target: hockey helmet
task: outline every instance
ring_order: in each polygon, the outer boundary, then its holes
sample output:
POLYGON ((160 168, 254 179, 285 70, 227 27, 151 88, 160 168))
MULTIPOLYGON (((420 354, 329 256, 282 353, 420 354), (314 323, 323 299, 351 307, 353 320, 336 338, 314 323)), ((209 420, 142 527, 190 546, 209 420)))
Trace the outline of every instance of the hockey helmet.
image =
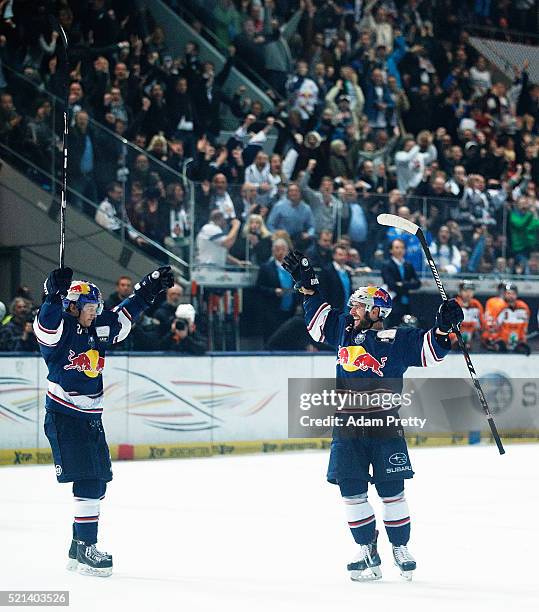
POLYGON ((351 295, 348 301, 348 307, 352 307, 358 304, 364 304, 367 312, 371 312, 374 307, 379 307, 380 311, 379 318, 384 319, 388 317, 392 309, 392 299, 389 293, 384 288, 373 286, 369 286, 367 287, 360 287, 351 295))
POLYGON ((80 312, 86 304, 96 304, 96 314, 99 315, 102 313, 104 304, 100 290, 96 285, 87 281, 79 280, 75 280, 71 282, 67 295, 63 299, 63 306, 65 310, 68 310, 70 304, 74 303, 80 312))
POLYGON ((465 290, 475 290, 475 283, 471 280, 462 280, 459 284, 459 292, 465 290))

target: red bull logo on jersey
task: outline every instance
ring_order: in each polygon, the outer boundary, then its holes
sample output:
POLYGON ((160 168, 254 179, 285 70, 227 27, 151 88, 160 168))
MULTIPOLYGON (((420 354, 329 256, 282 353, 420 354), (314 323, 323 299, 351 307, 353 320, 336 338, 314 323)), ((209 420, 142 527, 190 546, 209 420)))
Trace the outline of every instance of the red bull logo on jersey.
POLYGON ((384 375, 382 371, 388 357, 381 357, 379 361, 373 355, 366 351, 363 346, 350 346, 346 347, 340 347, 338 355, 338 362, 346 372, 354 372, 358 370, 365 371, 369 370, 381 377, 384 375))
POLYGON ((85 352, 77 354, 70 349, 68 357, 69 363, 64 366, 64 370, 76 370, 83 373, 89 377, 94 378, 100 375, 104 368, 105 364, 105 358, 99 355, 97 350, 92 349, 85 352))

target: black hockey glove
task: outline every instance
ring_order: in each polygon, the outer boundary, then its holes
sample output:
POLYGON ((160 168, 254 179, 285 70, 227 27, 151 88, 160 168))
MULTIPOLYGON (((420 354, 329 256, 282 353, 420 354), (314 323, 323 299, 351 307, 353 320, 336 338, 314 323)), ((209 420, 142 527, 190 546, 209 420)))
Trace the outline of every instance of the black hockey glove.
POLYGON ((283 268, 290 273, 295 282, 294 289, 301 291, 301 288, 317 291, 319 283, 318 279, 307 257, 297 250, 288 254, 283 261, 283 268))
POLYGON ((174 282, 174 277, 170 266, 163 266, 147 275, 138 283, 134 286, 134 293, 142 298, 148 305, 152 304, 158 294, 173 286, 174 282))
POLYGON ((452 299, 445 301, 440 305, 436 318, 436 325, 439 330, 446 333, 457 327, 464 319, 464 314, 461 307, 455 299, 452 299))
POLYGON ((73 276, 73 270, 68 267, 64 268, 59 268, 52 271, 49 275, 44 284, 44 291, 47 296, 52 296, 57 295, 63 297, 67 295, 73 276))

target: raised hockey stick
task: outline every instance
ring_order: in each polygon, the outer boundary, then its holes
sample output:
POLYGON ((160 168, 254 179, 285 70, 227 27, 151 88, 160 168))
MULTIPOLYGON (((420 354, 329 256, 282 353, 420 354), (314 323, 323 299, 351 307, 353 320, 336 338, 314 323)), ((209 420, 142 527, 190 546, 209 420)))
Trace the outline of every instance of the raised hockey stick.
MULTIPOLYGON (((449 300, 441 280, 439 274, 423 232, 419 226, 412 222, 399 216, 388 214, 380 214, 377 218, 378 223, 385 226, 394 227, 407 232, 417 237, 422 247, 436 284, 443 301, 449 300)), ((504 454, 505 450, 502 443, 483 391, 480 384, 469 354, 464 343, 460 330, 457 325, 453 330, 457 338, 459 346, 464 356, 466 364, 474 385, 479 400, 500 454, 504 454)))
POLYGON ((50 23, 53 29, 58 31, 62 40, 62 44, 64 53, 64 81, 63 85, 65 94, 63 114, 64 126, 62 140, 62 173, 61 196, 60 221, 60 241, 59 258, 60 268, 64 268, 65 252, 65 235, 67 196, 67 175, 68 153, 68 137, 69 133, 68 112, 68 90, 69 68, 69 59, 68 55, 69 49, 67 36, 65 31, 54 16, 50 15, 50 23))

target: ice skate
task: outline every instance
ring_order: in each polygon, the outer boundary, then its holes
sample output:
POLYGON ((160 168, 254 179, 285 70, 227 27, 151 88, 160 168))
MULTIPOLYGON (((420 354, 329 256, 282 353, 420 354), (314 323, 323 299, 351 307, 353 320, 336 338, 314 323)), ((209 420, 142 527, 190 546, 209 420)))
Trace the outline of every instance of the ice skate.
POLYGON ((397 546, 393 545, 392 547, 395 564, 399 569, 401 575, 405 580, 410 581, 412 580, 413 572, 416 568, 416 562, 415 560, 408 550, 406 545, 397 546))
POLYGON ((84 542, 78 542, 77 549, 77 555, 76 559, 78 563, 77 570, 79 574, 103 577, 109 577, 112 573, 112 556, 107 553, 97 550, 94 544, 87 544, 84 542))
POLYGON ((347 565, 351 580, 361 582, 378 580, 382 578, 381 566, 381 560, 377 550, 377 543, 378 531, 377 531, 373 542, 367 545, 360 545, 360 550, 353 561, 347 565))
POLYGON ((78 567, 77 554, 77 547, 78 543, 76 539, 72 539, 68 554, 68 563, 66 569, 70 571, 76 571, 78 567))

